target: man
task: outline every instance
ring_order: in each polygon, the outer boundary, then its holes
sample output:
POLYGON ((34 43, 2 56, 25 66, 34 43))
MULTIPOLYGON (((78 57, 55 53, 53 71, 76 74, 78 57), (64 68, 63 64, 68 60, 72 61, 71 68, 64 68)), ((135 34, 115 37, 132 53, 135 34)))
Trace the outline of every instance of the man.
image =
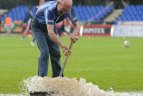
POLYGON ((15 25, 14 24, 11 17, 9 16, 8 16, 5 18, 4 27, 5 32, 9 33, 12 32, 15 25))
POLYGON ((46 2, 40 6, 35 15, 35 16, 32 21, 32 29, 34 33, 35 38, 40 51, 40 54, 38 64, 38 76, 39 76, 43 77, 47 75, 48 70, 48 66, 49 56, 50 55, 51 62, 52 66, 53 73, 53 77, 55 77, 59 76, 61 69, 60 62, 60 58, 61 56, 59 47, 61 48, 65 56, 69 54, 70 54, 69 49, 68 47, 63 44, 57 36, 56 34, 57 34, 55 27, 56 23, 58 23, 65 19, 65 18, 69 18, 73 23, 75 25, 75 29, 73 33, 70 36, 71 42, 75 43, 78 39, 79 34, 80 26, 77 22, 77 20, 76 18, 72 18, 70 11, 72 7, 72 0, 59 0, 57 1, 52 1, 46 2))
MULTIPOLYGON (((31 20, 36 12, 38 8, 38 6, 32 6, 31 8, 30 6, 28 13, 27 11, 27 15, 24 21, 26 24, 23 25, 26 25, 25 28, 24 32, 22 34, 22 40, 26 40, 25 39, 27 35, 31 35, 30 24, 31 26, 31 20)), ((34 42, 33 41, 33 43, 34 43, 34 42)))
MULTIPOLYGON (((24 22, 28 23, 26 25, 26 27, 22 35, 22 40, 26 40, 25 39, 27 35, 32 35, 32 33, 30 29, 31 29, 31 20, 36 12, 39 6, 43 4, 45 1, 43 0, 39 0, 39 4, 36 6, 31 6, 28 11, 26 17, 24 21, 24 22)), ((35 40, 34 35, 33 37, 30 43, 31 43, 32 46, 36 45, 34 44, 35 40)))

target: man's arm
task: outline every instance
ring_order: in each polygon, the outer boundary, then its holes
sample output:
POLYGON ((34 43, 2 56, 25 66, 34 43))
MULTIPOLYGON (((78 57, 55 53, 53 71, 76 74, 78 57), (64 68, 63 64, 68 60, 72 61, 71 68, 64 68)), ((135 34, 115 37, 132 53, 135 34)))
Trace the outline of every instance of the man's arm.
POLYGON ((74 30, 73 34, 76 34, 78 37, 80 34, 80 29, 81 25, 77 22, 76 22, 74 23, 73 23, 75 27, 74 30))
POLYGON ((51 25, 47 24, 47 26, 48 34, 53 41, 59 46, 62 48, 63 45, 61 41, 60 40, 53 31, 54 25, 51 25))
POLYGON ((80 24, 78 22, 74 23, 74 25, 75 27, 73 33, 68 36, 70 36, 71 42, 76 43, 80 35, 80 24))
POLYGON ((47 24, 47 26, 48 34, 53 41, 59 46, 60 46, 60 47, 63 51, 63 52, 66 56, 69 52, 69 48, 66 47, 57 36, 53 31, 54 25, 51 25, 47 24))
POLYGON ((75 43, 78 39, 78 38, 80 35, 80 25, 77 20, 77 19, 74 13, 74 12, 73 8, 70 12, 69 14, 68 12, 68 16, 70 20, 73 24, 74 26, 74 30, 72 34, 70 34, 71 42, 75 43))

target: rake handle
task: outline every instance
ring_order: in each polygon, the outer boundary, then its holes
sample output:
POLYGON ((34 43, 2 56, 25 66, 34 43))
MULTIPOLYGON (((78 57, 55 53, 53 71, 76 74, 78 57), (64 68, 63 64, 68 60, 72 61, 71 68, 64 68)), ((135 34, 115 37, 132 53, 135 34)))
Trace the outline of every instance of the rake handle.
MULTIPOLYGON (((62 77, 62 75, 66 66, 67 61, 70 55, 68 53, 67 56, 66 55, 62 68, 61 66, 61 70, 59 76, 62 77)), ((71 52, 73 45, 73 43, 71 41, 69 48, 70 52, 71 52)))

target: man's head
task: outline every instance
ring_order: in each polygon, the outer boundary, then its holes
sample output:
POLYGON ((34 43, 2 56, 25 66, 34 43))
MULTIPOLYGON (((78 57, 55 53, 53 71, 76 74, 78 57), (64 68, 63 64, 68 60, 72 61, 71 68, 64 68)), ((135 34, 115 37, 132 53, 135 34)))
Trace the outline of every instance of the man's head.
POLYGON ((72 8, 72 4, 73 4, 72 0, 57 0, 58 2, 57 8, 59 15, 63 15, 69 12, 72 8))
POLYGON ((46 0, 39 0, 39 5, 43 4, 45 1, 46 0))

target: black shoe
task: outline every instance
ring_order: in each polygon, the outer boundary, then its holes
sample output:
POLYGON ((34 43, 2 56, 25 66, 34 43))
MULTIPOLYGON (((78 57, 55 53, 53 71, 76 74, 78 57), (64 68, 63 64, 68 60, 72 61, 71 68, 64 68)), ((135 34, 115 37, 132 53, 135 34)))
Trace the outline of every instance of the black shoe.
POLYGON ((33 92, 35 93, 30 93, 30 96, 50 96, 46 94, 48 93, 46 92, 33 92))

